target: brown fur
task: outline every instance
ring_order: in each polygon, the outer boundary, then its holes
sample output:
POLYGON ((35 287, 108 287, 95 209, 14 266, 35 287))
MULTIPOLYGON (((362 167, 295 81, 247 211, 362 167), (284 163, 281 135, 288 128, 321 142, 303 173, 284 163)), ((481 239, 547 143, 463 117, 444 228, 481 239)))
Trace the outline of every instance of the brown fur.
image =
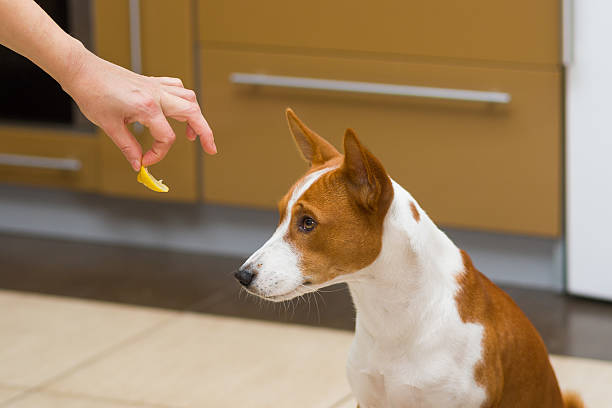
POLYGON ((294 190, 301 182, 304 178, 313 172, 321 169, 325 167, 338 167, 342 162, 342 155, 328 142, 305 125, 289 107, 285 112, 289 129, 302 156, 311 166, 307 173, 290 188, 288 192, 278 203, 279 216, 279 225, 283 221, 286 214, 287 203, 291 197, 294 190))
POLYGON ((564 392, 563 397, 564 408, 584 408, 585 406, 581 397, 577 394, 573 392, 564 392))
POLYGON ((508 295, 475 269, 469 256, 461 250, 466 271, 459 278, 460 290, 456 297, 456 301, 462 321, 482 324, 485 330, 483 341, 483 356, 475 371, 475 380, 486 388, 487 400, 482 408, 513 408, 518 407, 563 408, 563 402, 555 374, 550 363, 546 347, 536 330, 518 307, 508 295))
POLYGON ((393 198, 393 189, 389 178, 381 163, 366 149, 360 143, 352 130, 347 130, 344 140, 345 155, 341 156, 329 143, 306 127, 291 110, 287 110, 287 116, 293 136, 305 159, 311 163, 311 167, 306 175, 325 167, 335 168, 318 179, 291 208, 291 214, 284 214, 284 209, 295 187, 280 201, 281 221, 287 216, 291 216, 288 239, 301 255, 301 269, 306 280, 314 284, 320 284, 328 281, 339 275, 350 273, 365 267, 376 259, 382 246, 382 231, 384 218, 393 198), (304 216, 312 217, 317 223, 317 227, 309 233, 301 232, 298 226, 304 216))
POLYGON ((340 155, 338 151, 329 142, 307 127, 290 108, 286 108, 286 116, 289 128, 299 149, 305 160, 309 162, 314 167, 319 166, 332 159, 340 155))
POLYGON ((411 210, 413 217, 417 223, 418 222, 420 221, 420 214, 414 202, 411 202, 410 205, 411 210))

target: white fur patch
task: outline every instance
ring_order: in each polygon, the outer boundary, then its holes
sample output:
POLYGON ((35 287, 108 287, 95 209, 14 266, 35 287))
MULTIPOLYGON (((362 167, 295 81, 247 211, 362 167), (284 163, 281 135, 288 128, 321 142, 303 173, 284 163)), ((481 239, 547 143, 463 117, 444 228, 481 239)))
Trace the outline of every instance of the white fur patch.
POLYGON ((464 270, 463 260, 458 249, 420 208, 421 220, 417 224, 412 215, 409 203, 414 201, 409 193, 394 182, 394 200, 385 219, 381 253, 374 263, 352 276, 349 286, 357 311, 356 333, 347 362, 347 374, 354 394, 362 408, 394 408, 413 407, 478 408, 486 399, 485 389, 474 380, 474 370, 482 355, 483 325, 463 322, 456 305, 455 296, 459 288, 457 278, 464 270))
POLYGON ((287 204, 285 218, 268 241, 248 259, 242 267, 256 272, 256 276, 248 289, 251 293, 277 301, 285 300, 306 292, 302 287, 304 278, 298 266, 299 255, 295 249, 286 239, 287 234, 291 221, 291 209, 298 200, 322 175, 336 168, 330 167, 316 171, 304 178, 300 184, 295 188, 287 204))

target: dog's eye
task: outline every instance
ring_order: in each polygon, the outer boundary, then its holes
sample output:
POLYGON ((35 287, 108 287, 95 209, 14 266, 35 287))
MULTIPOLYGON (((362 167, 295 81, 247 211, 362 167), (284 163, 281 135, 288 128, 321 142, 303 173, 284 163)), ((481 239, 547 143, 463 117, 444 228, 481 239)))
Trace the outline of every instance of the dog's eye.
POLYGON ((313 230, 316 226, 317 225, 316 221, 312 218, 308 216, 306 216, 301 219, 301 221, 298 228, 304 232, 309 232, 313 230))

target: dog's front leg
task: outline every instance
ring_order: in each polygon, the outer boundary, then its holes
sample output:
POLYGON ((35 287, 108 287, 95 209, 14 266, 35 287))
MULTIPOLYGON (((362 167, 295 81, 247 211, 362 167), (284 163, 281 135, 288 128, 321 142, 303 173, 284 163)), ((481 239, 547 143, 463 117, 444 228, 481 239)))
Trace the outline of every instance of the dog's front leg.
POLYGON ((384 380, 381 375, 372 374, 366 373, 360 370, 352 370, 347 370, 348 378, 354 396, 358 403, 358 408, 381 408, 381 398, 383 398, 385 394, 384 389, 384 380))

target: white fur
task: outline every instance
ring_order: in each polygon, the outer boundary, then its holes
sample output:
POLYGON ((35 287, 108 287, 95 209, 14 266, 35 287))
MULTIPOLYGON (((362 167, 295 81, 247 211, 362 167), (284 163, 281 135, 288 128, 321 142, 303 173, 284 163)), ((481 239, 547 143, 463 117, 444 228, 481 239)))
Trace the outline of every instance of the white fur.
MULTIPOLYGON (((355 337, 348 357, 347 374, 354 394, 362 408, 396 408, 415 407, 473 408, 480 407, 486 399, 485 391, 474 379, 474 370, 482 355, 483 328, 480 324, 465 323, 461 320, 455 300, 458 289, 457 277, 464 269, 463 260, 458 249, 443 232, 438 229, 407 191, 393 181, 394 198, 384 221, 381 252, 373 263, 360 271, 338 277, 322 286, 340 282, 348 283, 357 311, 355 337), (420 214, 420 222, 414 219, 410 206, 411 201, 416 204, 420 214)), ((277 300, 288 299, 319 287, 306 290, 301 284, 304 279, 298 266, 300 255, 285 239, 290 220, 290 209, 300 196, 324 173, 332 169, 327 169, 312 174, 296 189, 288 203, 286 218, 269 241, 244 264, 259 268, 252 292, 277 300)))
POLYGON ((421 217, 419 223, 413 218, 409 202, 417 202, 400 186, 393 181, 394 198, 385 220, 381 253, 371 265, 347 278, 357 312, 356 332, 347 363, 347 374, 354 393, 362 408, 439 407, 480 407, 486 398, 485 391, 474 379, 474 370, 482 355, 483 326, 476 324, 462 322, 454 299, 458 289, 457 277, 464 269, 463 260, 458 249, 443 232, 439 230, 422 209, 418 208, 421 217))
POLYGON ((316 171, 304 178, 300 184, 295 188, 287 204, 285 218, 268 241, 247 260, 242 267, 256 272, 256 276, 248 289, 251 292, 275 301, 280 301, 292 298, 306 292, 303 287, 304 278, 298 266, 299 254, 286 238, 291 220, 291 209, 297 201, 314 183, 322 175, 334 169, 333 166, 316 171))

